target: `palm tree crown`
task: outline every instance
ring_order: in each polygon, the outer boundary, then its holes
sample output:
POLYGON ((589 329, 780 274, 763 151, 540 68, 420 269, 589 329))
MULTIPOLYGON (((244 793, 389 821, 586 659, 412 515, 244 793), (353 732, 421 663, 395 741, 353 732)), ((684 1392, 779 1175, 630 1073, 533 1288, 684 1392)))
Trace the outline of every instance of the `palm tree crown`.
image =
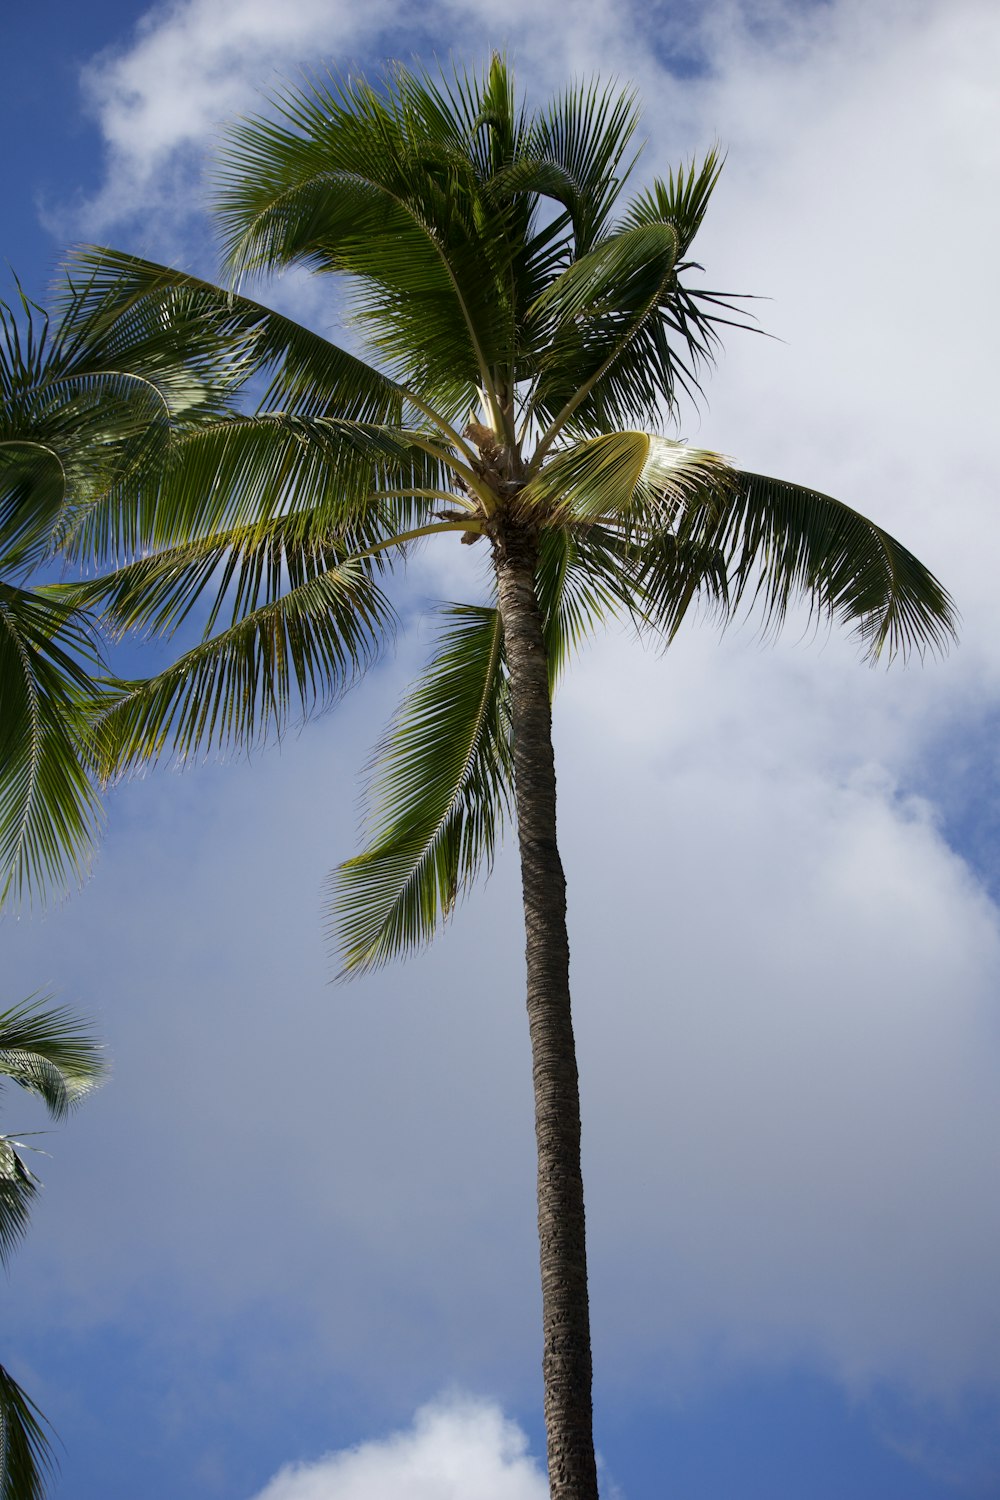
MULTIPOLYGON (((59 1119, 104 1079, 105 1069, 100 1047, 69 1011, 62 1007, 53 1007, 33 998, 0 1014, 0 1083, 9 1079, 42 1101, 52 1118, 59 1119)), ((6 1369, 0 1365, 0 1500, 42 1500, 53 1462, 42 1414, 6 1369)), ((22 1143, 0 1134, 0 1264, 7 1266, 12 1251, 25 1231, 39 1183, 24 1159, 22 1143)))
POLYGON ((716 153, 626 197, 635 163, 636 101, 630 92, 596 85, 569 90, 535 112, 519 103, 507 65, 496 56, 482 74, 443 81, 396 66, 381 81, 327 80, 280 96, 273 115, 237 125, 222 165, 218 207, 230 289, 110 250, 80 252, 67 311, 97 338, 173 370, 191 358, 204 375, 227 350, 217 395, 186 420, 174 401, 170 437, 157 457, 81 491, 63 532, 70 553, 120 564, 80 594, 118 627, 170 632, 200 602, 209 617, 203 640, 150 680, 125 684, 101 719, 96 752, 107 775, 163 753, 247 742, 343 691, 376 656, 394 619, 386 588, 417 541, 478 544, 491 562, 488 598, 445 607, 435 653, 377 747, 367 848, 336 872, 332 909, 345 970, 365 970, 426 941, 494 851, 505 815, 515 814, 522 866, 535 1081, 549 1470, 553 1496, 590 1500, 597 1494, 590 1429, 590 1366, 576 1068, 569 1005, 564 886, 556 839, 549 697, 560 670, 590 630, 617 615, 669 641, 696 600, 725 617, 746 602, 777 624, 795 597, 855 632, 868 656, 944 645, 953 628, 950 599, 924 566, 873 522, 818 492, 739 470, 717 455, 670 440, 658 430, 699 382, 723 323, 740 320, 729 299, 695 284, 691 247, 720 173, 716 153), (343 348, 242 294, 246 278, 296 265, 345 278, 365 352, 343 348))

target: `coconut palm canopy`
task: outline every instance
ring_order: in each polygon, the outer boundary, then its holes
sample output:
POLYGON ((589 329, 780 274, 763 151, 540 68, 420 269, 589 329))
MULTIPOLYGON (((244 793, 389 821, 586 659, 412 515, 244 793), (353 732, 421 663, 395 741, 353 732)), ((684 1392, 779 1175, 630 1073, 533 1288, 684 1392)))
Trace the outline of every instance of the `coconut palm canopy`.
MULTIPOLYGON (((40 1100, 53 1119, 60 1119, 104 1078, 105 1068, 100 1048, 90 1033, 69 1011, 35 997, 0 1014, 0 1085, 9 1079, 40 1100)), ((4 1500, 41 1500, 54 1467, 52 1451, 40 1411, 6 1369, 0 1365, 0 1497, 4 1500)), ((24 1144, 8 1135, 0 1135, 0 1264, 7 1267, 13 1250, 26 1230, 39 1183, 27 1160, 24 1144)))
POLYGON ((59 536, 69 555, 117 569, 70 596, 120 629, 170 632, 197 611, 207 619, 203 640, 150 680, 125 684, 99 718, 88 752, 108 776, 173 750, 185 758, 216 745, 248 744, 344 691, 377 656, 394 625, 391 580, 418 542, 478 545, 489 562, 486 596, 444 607, 436 652, 379 744, 371 780, 368 844, 335 877, 331 914, 346 971, 369 969, 426 941, 493 853, 506 814, 515 813, 521 852, 528 948, 528 1006, 534 1047, 550 1487, 554 1496, 596 1495, 590 1416, 590 1369, 576 1071, 570 1018, 563 882, 556 843, 549 701, 559 673, 590 631, 616 617, 668 643, 695 602, 724 618, 749 604, 777 626, 795 599, 854 631, 868 657, 944 645, 953 630, 950 601, 931 573, 876 524, 826 495, 753 473, 663 435, 682 393, 696 391, 723 324, 742 320, 733 299, 701 287, 691 248, 721 169, 717 155, 637 187, 635 99, 620 88, 572 88, 536 112, 521 105, 506 65, 496 57, 483 73, 439 79, 398 67, 379 81, 323 80, 276 100, 276 117, 251 119, 233 129, 220 180, 218 209, 229 283, 222 288, 134 257, 97 249, 77 256, 64 310, 94 348, 111 347, 134 377, 192 362, 209 393, 185 409, 160 382, 163 411, 178 418, 159 447, 76 494, 59 536), (353 299, 362 353, 338 346, 243 295, 249 277, 295 265, 342 276, 353 299))

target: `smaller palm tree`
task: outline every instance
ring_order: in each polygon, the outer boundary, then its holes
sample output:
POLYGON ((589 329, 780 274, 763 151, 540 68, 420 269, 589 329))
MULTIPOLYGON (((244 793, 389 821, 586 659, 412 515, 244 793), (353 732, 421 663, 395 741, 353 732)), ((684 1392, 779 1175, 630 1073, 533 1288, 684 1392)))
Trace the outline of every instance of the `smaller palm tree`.
MULTIPOLYGON (((161 454, 172 424, 180 430, 200 415, 219 415, 225 406, 218 386, 209 386, 195 357, 181 364, 149 346, 152 331, 163 341, 162 319, 151 325, 145 309, 109 325, 87 287, 70 285, 65 293, 69 315, 57 326, 18 289, 17 305, 0 302, 0 903, 81 879, 100 821, 99 797, 88 749, 88 728, 100 691, 93 676, 103 670, 97 624, 72 587, 52 581, 52 562, 74 500, 111 493, 129 476, 136 477, 161 454)), ((172 308, 183 338, 183 301, 172 308)))
MULTIPOLYGON (((106 1066, 98 1043, 70 1010, 32 998, 0 1014, 0 1081, 11 1080, 42 1101, 53 1119, 63 1119, 72 1107, 103 1080, 106 1066)), ((54 1465, 42 1414, 6 1369, 0 1366, 0 1500, 41 1500, 54 1465)), ((7 1135, 0 1135, 0 1264, 7 1265, 28 1224, 31 1208, 40 1184, 23 1157, 23 1144, 7 1135)))

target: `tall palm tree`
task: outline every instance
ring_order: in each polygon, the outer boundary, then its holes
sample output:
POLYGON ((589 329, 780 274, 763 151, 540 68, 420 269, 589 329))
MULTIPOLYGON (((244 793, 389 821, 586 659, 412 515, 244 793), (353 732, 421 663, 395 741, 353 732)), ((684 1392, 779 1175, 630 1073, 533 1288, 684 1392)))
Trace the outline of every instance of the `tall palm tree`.
MULTIPOLYGON (((35 998, 0 1013, 0 1083, 9 1079, 40 1099, 54 1119, 64 1118, 70 1108, 102 1081, 105 1069, 99 1045, 70 1011, 35 998)), ((42 1414, 7 1370, 0 1365, 0 1500, 42 1500, 54 1464, 42 1414)), ((39 1183, 24 1159, 22 1144, 8 1135, 0 1135, 0 1263, 4 1266, 25 1231, 39 1183)))
POLYGON ((737 470, 717 455, 675 443, 659 432, 712 357, 720 323, 739 320, 730 300, 692 284, 691 246, 721 169, 715 154, 626 197, 638 114, 632 93, 596 85, 568 90, 534 113, 519 103, 507 66, 496 56, 481 76, 432 77, 394 66, 381 80, 318 81, 277 98, 274 115, 237 124, 223 162, 218 205, 230 289, 110 250, 81 251, 76 264, 112 328, 152 305, 168 330, 177 298, 200 313, 203 337, 229 347, 259 404, 176 436, 158 473, 76 509, 66 547, 81 558, 131 552, 132 559, 90 591, 118 627, 168 632, 207 600, 205 638, 150 680, 128 684, 102 722, 104 770, 115 773, 171 749, 186 757, 213 744, 243 744, 342 692, 378 653, 394 616, 384 588, 418 542, 478 544, 487 562, 484 599, 445 607, 437 649, 377 748, 368 846, 335 873, 331 909, 346 972, 365 971, 426 942, 494 852, 505 817, 516 819, 522 872, 537 1141, 545 1410, 551 1495, 561 1500, 596 1498, 578 1080, 570 1006, 564 877, 557 845, 551 690, 568 657, 594 627, 618 615, 669 641, 695 600, 724 617, 747 603, 778 624, 795 598, 854 631, 868 656, 944 645, 953 630, 949 597, 924 567, 884 530, 838 501, 796 485, 737 470), (244 278, 293 266, 341 275, 352 296, 362 355, 329 341, 241 294, 244 278))

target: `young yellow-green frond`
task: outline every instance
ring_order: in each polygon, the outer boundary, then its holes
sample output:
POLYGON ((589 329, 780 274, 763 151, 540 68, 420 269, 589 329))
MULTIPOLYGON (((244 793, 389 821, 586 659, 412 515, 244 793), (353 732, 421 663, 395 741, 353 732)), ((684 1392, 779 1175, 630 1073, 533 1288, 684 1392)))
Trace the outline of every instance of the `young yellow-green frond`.
POLYGON ((490 867, 501 823, 511 804, 510 719, 503 659, 502 627, 495 609, 450 605, 434 658, 402 704, 375 753, 370 791, 370 842, 366 851, 338 867, 333 877, 333 927, 347 973, 374 968, 427 942, 483 866, 490 867))
POLYGON ((533 478, 521 496, 522 503, 567 524, 586 524, 599 521, 627 524, 650 516, 657 527, 675 527, 681 518, 693 512, 711 518, 721 513, 728 473, 727 462, 718 455, 642 431, 620 431, 581 439, 555 453, 533 478))

